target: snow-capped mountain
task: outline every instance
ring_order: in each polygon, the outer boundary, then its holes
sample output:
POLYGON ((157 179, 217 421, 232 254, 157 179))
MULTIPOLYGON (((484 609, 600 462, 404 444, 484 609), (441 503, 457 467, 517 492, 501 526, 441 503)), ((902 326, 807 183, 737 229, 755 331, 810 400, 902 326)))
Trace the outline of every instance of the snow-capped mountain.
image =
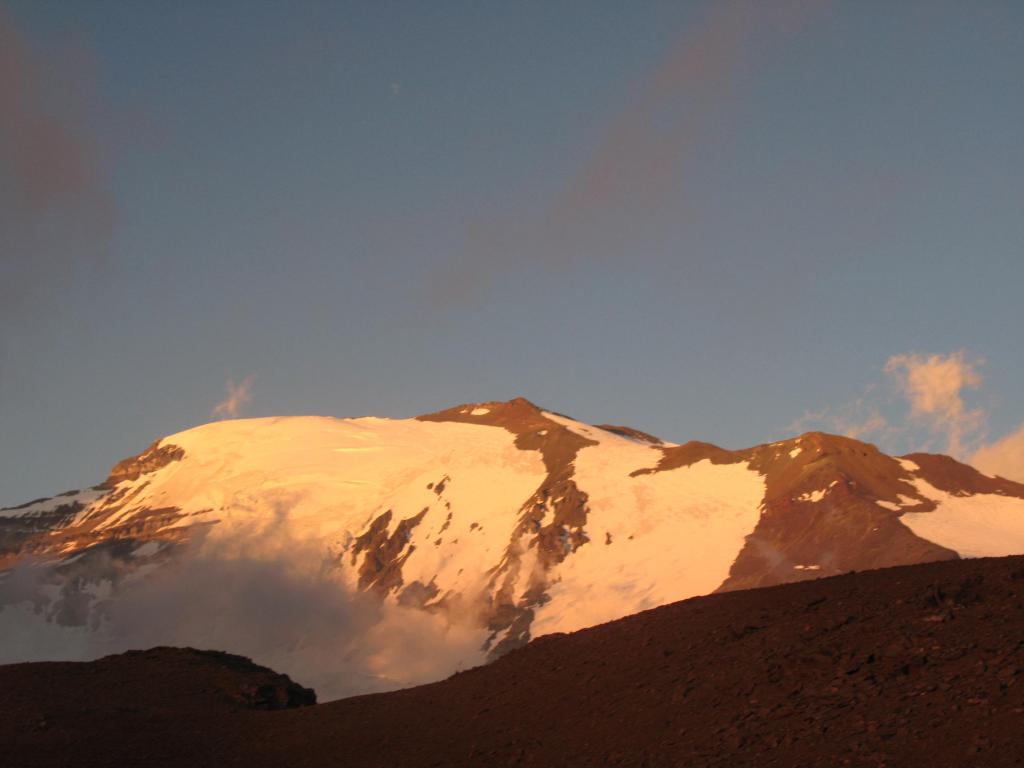
MULTIPOLYGON (((5 633, 40 619, 82 639, 116 624, 118 605, 130 598, 152 645, 183 638, 162 636, 159 616, 139 611, 146 584, 170 578, 184 584, 215 552, 221 575, 213 587, 190 586, 188 600, 207 600, 206 589, 230 589, 232 568, 260 564, 286 573, 290 584, 316 581, 318 606, 354 599, 387 611, 387 622, 345 614, 344 659, 361 659, 357 674, 398 684, 424 679, 514 648, 541 634, 567 632, 693 596, 894 565, 963 557, 1024 553, 1024 485, 984 475, 947 457, 918 453, 895 459, 857 440, 817 433, 735 452, 697 441, 676 445, 625 427, 587 425, 520 400, 465 405, 411 419, 291 417, 220 421, 181 432, 116 465, 103 485, 0 511, 0 617, 6 608, 5 633), (412 654, 427 635, 442 668, 413 670, 407 653, 375 652, 399 635, 412 654)), ((289 622, 301 620, 296 593, 260 587, 255 610, 271 613, 290 600, 289 622)), ((232 619, 219 607, 200 621, 199 637, 232 619)), ((303 657, 308 636, 280 640, 290 658, 303 657)), ((69 655, 63 642, 40 654, 69 655)), ((260 629, 275 643, 277 626, 260 629)), ((25 652, 12 641, 6 655, 25 652)), ((347 691, 373 688, 349 682, 347 691)))

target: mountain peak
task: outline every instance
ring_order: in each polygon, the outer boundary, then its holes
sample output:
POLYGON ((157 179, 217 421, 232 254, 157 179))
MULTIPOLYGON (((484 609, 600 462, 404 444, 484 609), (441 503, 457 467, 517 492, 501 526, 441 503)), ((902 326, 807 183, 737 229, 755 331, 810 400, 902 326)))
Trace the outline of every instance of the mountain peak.
MULTIPOLYGON (((910 563, 1024 551, 1024 486, 984 476, 949 457, 915 454, 897 459, 853 438, 817 432, 735 451, 697 440, 674 446, 627 427, 586 425, 520 398, 470 403, 408 419, 292 417, 224 421, 169 436, 115 467, 105 485, 0 512, 0 569, 43 555, 48 565, 30 614, 58 624, 87 624, 116 603, 118 589, 145 589, 140 574, 188 572, 163 566, 207 552, 245 553, 289 569, 326 565, 339 587, 401 610, 423 612, 414 619, 443 646, 448 636, 472 638, 462 662, 477 663, 547 633, 578 629, 686 597, 910 563)), ((395 675, 384 652, 364 672, 370 679, 395 675)), ((264 657, 268 662, 289 647, 284 643, 264 657)), ((321 650, 336 648, 334 636, 322 639, 321 650)), ((219 624, 203 615, 191 625, 219 624)))
POLYGON ((544 415, 544 411, 525 397, 517 397, 506 401, 490 401, 463 404, 431 413, 420 415, 414 418, 421 421, 471 423, 504 427, 513 433, 520 434, 549 426, 550 422, 544 415))

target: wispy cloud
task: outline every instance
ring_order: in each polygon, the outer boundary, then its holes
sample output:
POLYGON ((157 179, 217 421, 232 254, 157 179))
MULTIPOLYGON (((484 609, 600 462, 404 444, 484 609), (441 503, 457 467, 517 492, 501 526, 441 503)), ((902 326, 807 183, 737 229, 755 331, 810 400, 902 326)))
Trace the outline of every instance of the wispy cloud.
POLYGON ((211 416, 215 418, 235 418, 239 413, 241 408, 252 400, 252 387, 255 376, 251 374, 237 384, 230 378, 226 383, 226 397, 212 409, 211 416))
POLYGON ((33 51, 5 7, 0 4, 0 255, 0 356, 21 331, 36 327, 54 312, 63 292, 71 287, 83 269, 92 269, 101 263, 109 245, 113 226, 113 205, 99 148, 88 129, 88 110, 95 105, 88 56, 73 59, 65 51, 33 51), (66 92, 74 92, 79 99, 63 98, 66 92))
POLYGON ((945 435, 946 449, 953 456, 964 456, 969 441, 980 439, 979 431, 984 426, 985 414, 983 408, 969 409, 964 403, 964 392, 980 388, 983 380, 979 370, 984 360, 969 360, 964 349, 947 355, 901 354, 890 357, 885 366, 885 372, 894 378, 911 406, 910 418, 925 424, 933 434, 945 435))
MULTIPOLYGON (((789 425, 789 431, 803 431, 809 428, 825 429, 859 439, 876 441, 888 451, 940 450, 962 460, 981 456, 994 465, 1011 460, 1015 443, 1011 436, 987 449, 982 447, 986 436, 988 415, 984 407, 968 405, 968 398, 980 389, 984 382, 981 372, 984 360, 963 349, 946 354, 903 353, 891 356, 884 365, 885 378, 868 385, 861 396, 850 402, 807 413, 789 425)), ((1019 440, 1024 451, 1024 434, 1019 440)))
POLYGON ((838 407, 827 407, 818 411, 808 412, 794 421, 785 428, 789 432, 798 433, 813 429, 823 429, 856 439, 887 441, 897 436, 900 431, 899 427, 890 423, 889 419, 883 414, 879 401, 879 385, 872 384, 867 387, 862 395, 851 402, 838 407))
POLYGON ((810 12, 828 4, 822 0, 783 0, 771 3, 746 1, 712 3, 703 19, 683 35, 602 134, 594 151, 550 205, 531 211, 514 212, 491 221, 475 221, 469 228, 466 247, 442 276, 442 300, 449 301, 480 289, 500 274, 517 269, 551 265, 570 266, 582 260, 635 259, 645 238, 657 237, 662 225, 677 223, 689 195, 696 192, 686 166, 699 155, 721 117, 723 105, 736 93, 743 72, 766 42, 777 42, 798 29, 810 12))

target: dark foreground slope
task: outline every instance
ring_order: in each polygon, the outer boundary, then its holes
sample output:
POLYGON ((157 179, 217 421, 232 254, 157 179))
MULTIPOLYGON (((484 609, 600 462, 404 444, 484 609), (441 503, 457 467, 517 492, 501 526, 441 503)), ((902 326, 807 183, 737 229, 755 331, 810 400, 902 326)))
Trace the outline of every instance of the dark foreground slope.
POLYGON ((241 713, 315 704, 315 693, 284 676, 236 655, 215 651, 163 647, 111 656, 88 663, 48 662, 0 666, 0 766, 118 766, 211 764, 207 760, 212 751, 232 750, 241 713))
MULTIPOLYGON (((842 766, 1007 766, 1024 764, 1024 557, 932 563, 692 599, 570 635, 545 637, 488 665, 429 686, 282 711, 258 711, 242 706, 199 705, 165 693, 167 666, 154 656, 146 687, 123 687, 110 677, 113 661, 79 665, 21 665, 0 669, 0 745, 10 765, 481 766, 842 766)), ((211 669, 194 668, 196 701, 216 687, 211 669)))

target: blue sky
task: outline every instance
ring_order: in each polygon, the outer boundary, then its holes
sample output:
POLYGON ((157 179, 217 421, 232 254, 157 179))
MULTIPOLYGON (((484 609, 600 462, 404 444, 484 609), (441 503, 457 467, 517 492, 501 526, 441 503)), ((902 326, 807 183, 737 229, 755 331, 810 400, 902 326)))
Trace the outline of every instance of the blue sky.
POLYGON ((702 439, 737 448, 815 428, 853 432, 895 451, 950 448, 954 420, 972 414, 955 446, 965 455, 1015 432, 1024 421, 1024 308, 1024 7, 1014 2, 543 3, 65 2, 8 0, 0 10, 0 174, 4 330, 0 350, 0 505, 100 481, 113 463, 159 437, 209 420, 229 381, 252 381, 241 415, 314 414, 406 416, 461 402, 522 396, 587 421, 625 423, 674 440, 702 439), (944 407, 923 411, 913 369, 943 377, 944 407), (886 427, 858 431, 877 413, 886 427))

